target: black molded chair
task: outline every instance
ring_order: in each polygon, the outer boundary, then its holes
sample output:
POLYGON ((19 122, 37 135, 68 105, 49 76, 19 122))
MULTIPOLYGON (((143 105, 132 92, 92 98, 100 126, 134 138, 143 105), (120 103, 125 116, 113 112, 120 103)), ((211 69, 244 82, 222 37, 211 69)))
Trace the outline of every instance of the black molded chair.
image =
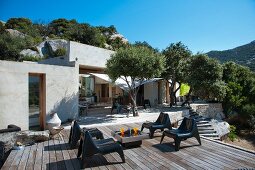
POLYGON ((174 138, 175 144, 175 150, 178 151, 180 147, 180 144, 182 140, 186 140, 188 138, 195 137, 201 146, 201 142, 198 130, 197 125, 195 120, 191 118, 187 118, 185 117, 182 122, 179 128, 178 129, 166 130, 163 133, 160 143, 162 143, 163 140, 165 136, 171 137, 174 138))
POLYGON ((148 128, 150 132, 150 138, 154 138, 153 137, 155 130, 160 129, 162 132, 165 128, 172 129, 171 124, 171 122, 168 114, 166 113, 161 112, 159 116, 155 122, 146 122, 142 124, 141 130, 142 132, 144 128, 148 128))
POLYGON ((84 142, 84 146, 83 144, 82 150, 81 167, 84 168, 85 168, 87 164, 93 155, 98 154, 102 154, 102 155, 110 153, 117 152, 120 156, 122 160, 122 162, 125 162, 125 159, 122 147, 119 143, 113 142, 110 141, 114 139, 109 139, 97 140, 99 141, 98 143, 93 140, 91 135, 89 131, 86 131, 83 138, 85 139, 84 142), (106 141, 109 140, 108 142, 106 141), (103 141, 105 142, 102 142, 103 141))
POLYGON ((102 139, 104 138, 102 132, 97 129, 98 128, 93 128, 89 129, 85 128, 81 129, 78 123, 76 122, 78 121, 73 121, 71 125, 70 133, 69 138, 69 143, 71 147, 72 148, 76 148, 79 140, 81 139, 81 134, 85 132, 86 131, 90 131, 92 136, 97 138, 98 139, 102 139))

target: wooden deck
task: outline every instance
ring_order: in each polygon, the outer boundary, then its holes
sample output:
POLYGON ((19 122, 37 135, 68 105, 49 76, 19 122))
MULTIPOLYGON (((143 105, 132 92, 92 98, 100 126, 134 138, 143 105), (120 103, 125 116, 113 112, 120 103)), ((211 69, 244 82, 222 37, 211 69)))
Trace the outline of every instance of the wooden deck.
MULTIPOLYGON (((174 149, 173 139, 165 137, 163 143, 159 145, 160 135, 156 133, 156 138, 144 140, 142 146, 140 147, 129 149, 125 149, 124 152, 126 160, 126 163, 121 163, 121 159, 117 153, 108 154, 104 156, 100 155, 94 156, 87 169, 109 169, 107 170, 116 169, 250 169, 255 168, 255 154, 254 154, 217 143, 208 140, 202 139, 202 146, 199 146, 195 138, 192 138, 182 142, 181 145, 180 151, 176 152, 174 149)), ((3 170, 8 169, 58 169, 62 170, 67 169, 80 169, 80 160, 76 158, 77 149, 75 150, 71 150, 68 145, 68 131, 65 131, 64 141, 57 139, 35 144, 35 145, 26 147, 22 150, 17 151, 13 149, 2 168, 3 170)), ((105 137, 111 137, 109 133, 113 130, 117 130, 121 127, 140 127, 140 124, 127 124, 125 125, 120 125, 101 127, 97 127, 103 132, 105 137)))

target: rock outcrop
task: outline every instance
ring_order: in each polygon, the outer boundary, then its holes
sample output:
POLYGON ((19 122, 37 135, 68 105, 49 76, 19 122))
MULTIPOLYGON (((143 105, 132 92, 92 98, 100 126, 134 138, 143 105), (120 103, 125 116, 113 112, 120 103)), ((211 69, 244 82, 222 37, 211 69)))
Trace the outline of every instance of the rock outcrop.
POLYGON ((124 43, 128 43, 128 41, 123 35, 119 34, 114 34, 109 37, 111 38, 109 39, 114 40, 118 38, 121 39, 122 42, 124 43))
POLYGON ((30 49, 24 49, 26 50, 22 50, 20 53, 21 55, 26 56, 38 57, 39 59, 41 57, 39 53, 36 51, 34 51, 30 49))
POLYGON ((26 36, 27 35, 17 30, 13 29, 6 29, 4 30, 12 36, 15 37, 25 38, 26 36))
POLYGON ((3 143, 4 147, 4 149, 5 153, 11 150, 16 144, 18 142, 22 143, 23 145, 27 145, 32 144, 38 142, 46 141, 49 140, 50 137, 49 132, 48 130, 44 131, 25 131, 13 132, 1 133, 0 138, 0 142, 3 143))

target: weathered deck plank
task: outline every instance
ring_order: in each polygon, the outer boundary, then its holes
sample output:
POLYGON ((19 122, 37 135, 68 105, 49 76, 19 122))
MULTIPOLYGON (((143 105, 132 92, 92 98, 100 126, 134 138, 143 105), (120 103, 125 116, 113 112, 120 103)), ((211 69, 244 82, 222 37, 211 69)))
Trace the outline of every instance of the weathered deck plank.
MULTIPOLYGON (((124 149, 124 152, 126 163, 122 163, 121 159, 117 153, 113 153, 102 156, 98 155, 93 156, 88 168, 84 169, 98 170, 141 169, 226 169, 255 168, 255 154, 250 153, 228 146, 202 139, 202 144, 200 147, 196 140, 192 138, 181 142, 181 146, 180 151, 176 152, 174 149, 174 140, 165 136, 163 143, 160 145, 160 133, 157 133, 153 139, 144 140, 141 147, 126 149, 124 149)), ((8 169, 71 169, 75 170, 80 169, 80 159, 77 159, 77 149, 70 149, 68 142, 69 131, 67 130, 63 132, 64 136, 63 140, 59 138, 36 144, 19 151, 13 150, 10 154, 2 168, 3 170, 8 169)), ((131 124, 127 124, 110 126, 98 127, 103 133, 105 138, 111 137, 111 131, 118 130, 122 127, 126 128, 140 127, 141 123, 133 123, 131 124)), ((148 132, 146 128, 144 132, 148 132)))

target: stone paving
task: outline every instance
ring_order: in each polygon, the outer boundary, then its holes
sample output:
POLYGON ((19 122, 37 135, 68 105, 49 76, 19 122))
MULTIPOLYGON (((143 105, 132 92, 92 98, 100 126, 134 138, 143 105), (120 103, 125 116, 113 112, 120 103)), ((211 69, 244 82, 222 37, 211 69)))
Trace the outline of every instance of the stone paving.
MULTIPOLYGON (((160 106, 156 108, 138 109, 139 116, 135 117, 133 117, 132 112, 127 118, 127 113, 125 112, 122 114, 112 114, 104 113, 104 110, 102 109, 96 114, 97 113, 90 114, 87 116, 80 116, 77 120, 81 127, 92 127, 105 126, 117 124, 138 123, 148 121, 155 121, 159 115, 160 112, 167 112, 169 115, 172 123, 174 123, 182 119, 182 117, 188 114, 189 113, 188 109, 179 107, 177 107, 173 108, 160 106)), ((71 125, 67 125, 66 124, 65 129, 69 129, 71 125)))

